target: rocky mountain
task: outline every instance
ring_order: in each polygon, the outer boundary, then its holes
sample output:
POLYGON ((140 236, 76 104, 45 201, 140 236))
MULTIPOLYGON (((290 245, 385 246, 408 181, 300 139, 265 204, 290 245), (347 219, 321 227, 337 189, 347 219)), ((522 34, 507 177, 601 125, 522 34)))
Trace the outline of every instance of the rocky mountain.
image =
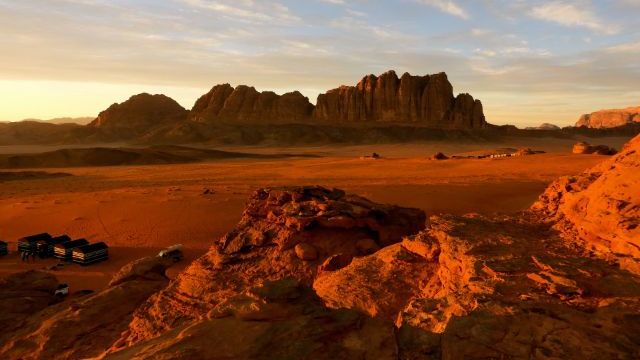
POLYGON ((314 108, 307 98, 297 91, 279 95, 271 91, 259 92, 254 88, 242 85, 235 88, 228 84, 214 86, 209 92, 198 99, 191 110, 190 119, 195 122, 212 123, 251 124, 286 123, 303 123, 309 121, 314 108))
POLYGON ((57 282, 51 274, 36 272, 17 274, 0 281, 0 305, 9 310, 0 314, 0 325, 10 330, 0 333, 0 357, 4 359, 77 358, 130 359, 496 359, 632 359, 640 357, 640 233, 640 193, 640 135, 618 154, 581 175, 561 179, 550 186, 531 209, 515 215, 438 215, 427 220, 421 210, 378 204, 340 190, 313 186, 258 189, 251 197, 239 223, 171 282, 163 275, 168 265, 158 258, 143 259, 125 267, 103 291, 90 295, 74 295, 61 302, 50 295, 57 282))
POLYGON ((525 130, 560 130, 562 129, 558 126, 553 124, 548 123, 544 123, 536 127, 526 127, 525 130))
POLYGON ((444 73, 424 76, 413 76, 406 73, 399 79, 394 71, 390 71, 380 76, 368 75, 355 87, 344 86, 319 95, 315 108, 300 92, 289 93, 279 96, 272 92, 259 92, 252 87, 244 86, 233 87, 228 84, 218 85, 196 102, 189 118, 196 122, 238 124, 283 124, 302 123, 325 124, 369 125, 379 123, 408 123, 438 128, 457 128, 468 129, 481 128, 486 124, 481 103, 467 94, 461 94, 454 98, 452 86, 444 73))
POLYGON ((603 110, 588 114, 583 115, 577 122, 575 126, 577 127, 584 126, 590 128, 611 128, 628 125, 626 124, 640 123, 640 107, 631 107, 629 108, 623 109, 603 110))
POLYGON ((486 123, 481 102, 468 94, 453 95, 453 89, 445 73, 415 77, 405 72, 400 79, 393 70, 379 76, 369 75, 365 77, 355 86, 343 86, 319 95, 314 113, 314 120, 321 122, 358 124, 383 123, 411 123, 437 128, 454 128, 475 129, 484 127, 486 123))
POLYGON ((0 145, 48 144, 73 144, 81 142, 94 141, 101 142, 101 137, 94 128, 71 123, 61 124, 56 124, 34 121, 23 121, 19 122, 0 123, 0 145))
MULTIPOLYGON (((70 124, 87 125, 96 118, 90 117, 75 117, 77 118, 69 117, 62 117, 60 118, 53 118, 44 120, 42 119, 37 119, 33 118, 25 119, 18 121, 15 123, 24 122, 36 122, 54 124, 70 124)), ((0 121, 0 123, 8 123, 8 121, 3 121, 5 122, 0 121)))
POLYGON ((164 95, 152 95, 145 93, 133 96, 123 103, 116 103, 100 113, 97 118, 88 125, 90 127, 100 129, 103 133, 116 136, 123 139, 128 139, 138 137, 163 126, 172 126, 185 120, 188 112, 174 100, 164 95))

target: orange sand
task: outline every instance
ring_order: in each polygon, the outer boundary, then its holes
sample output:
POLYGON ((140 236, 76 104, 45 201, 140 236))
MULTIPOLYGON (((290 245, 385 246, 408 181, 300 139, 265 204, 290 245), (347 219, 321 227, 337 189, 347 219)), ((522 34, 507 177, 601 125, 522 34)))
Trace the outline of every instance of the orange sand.
MULTIPOLYGON (((317 149, 308 148, 305 152, 324 153, 324 157, 281 160, 240 160, 193 164, 155 166, 52 169, 46 171, 63 171, 76 175, 69 178, 0 182, 0 239, 11 242, 10 249, 14 251, 16 238, 39 232, 48 232, 54 235, 65 233, 74 238, 84 237, 91 241, 106 241, 111 247, 111 259, 107 262, 84 268, 74 265, 55 272, 60 279, 76 288, 100 289, 107 284, 112 274, 127 262, 148 255, 156 254, 160 248, 179 243, 186 245, 188 258, 183 264, 205 252, 211 243, 230 229, 240 218, 245 201, 253 190, 260 187, 284 185, 320 185, 339 188, 362 195, 374 201, 421 208, 429 215, 436 213, 469 213, 515 212, 529 207, 548 184, 559 176, 579 173, 603 160, 601 155, 571 155, 563 150, 571 145, 566 141, 549 149, 563 152, 504 159, 431 161, 426 158, 433 152, 421 145, 352 147, 317 149), (389 157, 379 160, 360 160, 354 153, 366 154, 374 151, 389 157), (213 190, 213 194, 203 194, 205 189, 213 190)), ((55 260, 39 260, 34 264, 26 265, 15 255, 0 259, 0 276, 23 269, 42 268, 55 264, 55 260)), ((459 151, 472 151, 471 145, 459 151)))

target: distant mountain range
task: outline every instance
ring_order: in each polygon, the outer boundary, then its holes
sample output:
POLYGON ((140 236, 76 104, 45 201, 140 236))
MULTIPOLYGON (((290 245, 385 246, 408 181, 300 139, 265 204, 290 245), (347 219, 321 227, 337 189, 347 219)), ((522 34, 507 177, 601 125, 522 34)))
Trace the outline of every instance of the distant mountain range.
MULTIPOLYGON (((45 120, 39 119, 35 119, 31 118, 18 121, 16 122, 37 122, 53 124, 72 124, 87 125, 95 119, 94 117, 78 117, 74 118, 70 117, 61 117, 59 118, 54 118, 45 120)), ((4 123, 8 123, 10 121, 4 121, 4 123)))
MULTIPOLYGON (((185 144, 189 143, 293 145, 342 142, 353 143, 401 142, 440 139, 485 139, 503 135, 529 135, 512 126, 495 126, 486 122, 482 103, 466 93, 454 95, 452 86, 445 73, 421 76, 415 76, 405 73, 400 77, 392 70, 379 76, 369 75, 364 77, 354 86, 341 86, 318 96, 316 106, 298 91, 280 95, 269 91, 259 92, 255 88, 243 85, 233 87, 228 84, 217 85, 197 100, 191 110, 187 110, 174 100, 164 95, 138 94, 121 103, 115 103, 94 118, 62 118, 45 121, 35 120, 0 124, 0 145, 33 144, 82 144, 116 142, 147 144, 185 144)), ((557 136, 572 136, 573 130, 560 129, 550 124, 544 124, 532 135, 550 134, 557 136)), ((630 129, 618 129, 602 133, 635 133, 633 123, 630 129)), ((580 130, 583 135, 590 130, 580 130)))

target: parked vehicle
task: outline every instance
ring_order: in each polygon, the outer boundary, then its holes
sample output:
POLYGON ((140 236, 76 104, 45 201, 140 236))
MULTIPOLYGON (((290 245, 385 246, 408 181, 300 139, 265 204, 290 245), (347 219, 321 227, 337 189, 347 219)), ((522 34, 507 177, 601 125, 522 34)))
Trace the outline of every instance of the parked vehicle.
POLYGON ((69 294, 69 286, 70 285, 62 283, 64 284, 59 284, 57 288, 54 293, 55 296, 65 297, 66 296, 69 294))
POLYGON ((182 260, 184 256, 182 250, 184 245, 178 244, 170 247, 159 252, 158 257, 172 259, 176 262, 182 260))

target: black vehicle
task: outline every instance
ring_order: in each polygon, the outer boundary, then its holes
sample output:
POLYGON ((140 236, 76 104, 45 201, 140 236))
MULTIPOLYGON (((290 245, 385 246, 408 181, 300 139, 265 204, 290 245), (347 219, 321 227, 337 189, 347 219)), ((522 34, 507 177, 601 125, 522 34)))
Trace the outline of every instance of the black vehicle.
POLYGON ((8 245, 6 242, 2 241, 0 241, 0 256, 3 256, 8 255, 8 245))

